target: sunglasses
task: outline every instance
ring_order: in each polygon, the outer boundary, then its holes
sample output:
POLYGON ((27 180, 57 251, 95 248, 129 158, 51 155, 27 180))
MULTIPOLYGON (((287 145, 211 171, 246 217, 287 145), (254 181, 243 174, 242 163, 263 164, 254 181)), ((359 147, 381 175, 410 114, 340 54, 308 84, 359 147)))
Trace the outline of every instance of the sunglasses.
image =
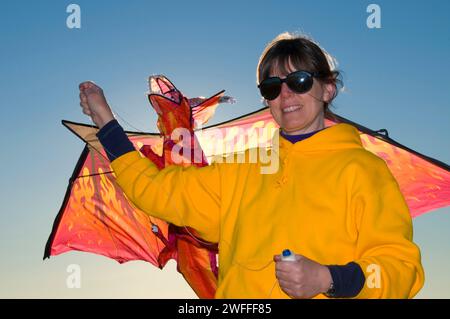
POLYGON ((272 100, 276 99, 279 95, 281 91, 281 86, 284 81, 290 89, 295 92, 300 94, 308 92, 312 88, 313 84, 313 78, 319 76, 319 73, 315 72, 313 73, 305 71, 296 71, 289 74, 283 79, 276 77, 270 77, 264 80, 258 85, 261 95, 267 100, 272 100))

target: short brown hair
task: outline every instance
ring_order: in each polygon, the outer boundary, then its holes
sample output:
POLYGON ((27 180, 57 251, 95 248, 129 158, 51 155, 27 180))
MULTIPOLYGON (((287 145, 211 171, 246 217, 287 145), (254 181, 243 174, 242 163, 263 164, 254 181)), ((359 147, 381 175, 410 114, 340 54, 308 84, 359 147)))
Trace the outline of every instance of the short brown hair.
POLYGON ((269 77, 271 72, 275 68, 285 74, 289 74, 287 67, 290 63, 298 70, 303 70, 313 73, 315 72, 320 74, 319 81, 328 84, 333 84, 335 87, 335 93, 328 103, 324 102, 324 112, 326 117, 332 117, 332 113, 329 109, 329 105, 337 95, 339 90, 343 85, 339 71, 335 69, 336 64, 336 60, 316 43, 311 39, 303 35, 298 35, 286 32, 274 38, 265 48, 260 57, 257 68, 257 85, 265 79, 269 77))

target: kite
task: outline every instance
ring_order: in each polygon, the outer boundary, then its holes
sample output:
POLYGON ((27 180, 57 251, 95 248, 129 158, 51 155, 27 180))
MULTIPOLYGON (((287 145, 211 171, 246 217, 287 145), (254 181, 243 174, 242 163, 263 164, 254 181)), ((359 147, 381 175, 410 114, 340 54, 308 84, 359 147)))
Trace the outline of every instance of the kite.
MULTIPOLYGON (((169 259, 177 261, 177 269, 200 298, 213 298, 217 284, 218 267, 216 258, 218 251, 217 244, 205 242, 197 236, 195 230, 176 226, 148 215, 133 205, 117 185, 104 149, 96 137, 99 128, 95 126, 63 120, 62 124, 82 140, 85 146, 77 162, 45 248, 44 259, 74 250, 99 254, 113 259, 121 263, 134 260, 146 261, 162 269, 169 259)), ((225 96, 223 90, 207 99, 203 97, 188 99, 163 74, 149 78, 150 93, 148 97, 151 105, 158 114, 158 128, 161 133, 125 132, 136 149, 155 163, 161 169, 168 165, 208 165, 214 157, 243 152, 252 147, 271 148, 271 134, 265 134, 252 138, 260 129, 274 129, 278 127, 267 107, 231 120, 199 129, 204 124, 210 119, 219 103, 234 103, 233 98, 225 96), (179 127, 184 128, 191 138, 172 139, 174 130, 179 127), (175 160, 169 156, 179 146, 185 151, 175 160)), ((413 218, 433 210, 450 205, 450 169, 449 165, 421 154, 393 140, 385 129, 374 131, 335 114, 326 119, 326 127, 341 123, 348 123, 357 128, 364 147, 384 160, 399 184, 413 218)))

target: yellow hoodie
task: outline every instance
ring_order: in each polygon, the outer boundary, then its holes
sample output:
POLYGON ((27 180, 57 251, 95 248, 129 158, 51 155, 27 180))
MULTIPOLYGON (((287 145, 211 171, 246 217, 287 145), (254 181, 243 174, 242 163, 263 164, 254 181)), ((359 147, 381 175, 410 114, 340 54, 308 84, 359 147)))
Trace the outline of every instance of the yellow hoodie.
POLYGON ((279 162, 279 168, 274 174, 261 174, 262 163, 216 163, 203 168, 171 166, 159 171, 153 163, 140 155, 137 151, 126 153, 111 163, 118 183, 130 200, 138 207, 149 214, 180 226, 189 226, 196 229, 206 240, 219 243, 219 282, 216 298, 289 298, 277 285, 273 255, 280 253, 287 248, 324 265, 343 265, 353 261, 359 264, 366 277, 366 283, 357 298, 412 298, 424 284, 424 273, 421 265, 419 248, 412 242, 412 223, 408 208, 396 182, 383 160, 363 149, 357 129, 347 124, 339 124, 321 131, 302 141, 293 144, 283 138, 279 138, 279 149, 273 147, 279 162))

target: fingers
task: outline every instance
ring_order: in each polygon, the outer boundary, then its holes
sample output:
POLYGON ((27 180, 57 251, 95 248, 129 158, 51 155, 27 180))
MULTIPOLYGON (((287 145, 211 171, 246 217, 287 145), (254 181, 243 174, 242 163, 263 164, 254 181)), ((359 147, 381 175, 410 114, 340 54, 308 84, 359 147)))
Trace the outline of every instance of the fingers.
MULTIPOLYGON (((274 255, 273 258, 274 261, 277 262, 281 262, 283 261, 280 255, 274 255)), ((301 255, 297 254, 295 254, 296 260, 297 261, 302 260, 300 259, 305 258, 301 255)))
POLYGON ((279 279, 279 282, 280 288, 281 286, 283 290, 289 289, 287 290, 295 290, 296 286, 295 284, 288 280, 285 280, 279 279))
POLYGON ((87 100, 87 96, 82 92, 81 91, 79 95, 80 101, 80 105, 82 108, 83 113, 87 115, 91 115, 91 114, 87 100))
POLYGON ((80 105, 82 109, 82 112, 87 115, 90 116, 92 115, 92 112, 91 112, 88 104, 86 95, 84 93, 80 93, 79 95, 80 99, 80 105))
POLYGON ((290 270, 292 271, 284 271, 276 270, 275 274, 276 276, 276 278, 284 280, 292 280, 292 279, 297 277, 300 275, 299 272, 294 269, 290 270))
POLYGON ((87 81, 80 83, 79 86, 80 91, 83 91, 88 88, 89 84, 89 82, 87 81))
POLYGON ((103 90, 92 81, 86 81, 79 84, 79 91, 80 104, 83 113, 91 117, 91 118, 97 126, 101 127, 111 119, 115 118, 114 117, 108 104, 103 93, 103 90))
POLYGON ((83 103, 87 103, 87 98, 86 94, 85 94, 82 92, 80 92, 79 97, 81 102, 83 103))
POLYGON ((90 88, 94 86, 96 86, 96 84, 92 81, 85 81, 79 84, 79 88, 80 90, 84 90, 90 88))
POLYGON ((298 293, 297 290, 301 287, 296 287, 298 286, 287 280, 280 280, 279 278, 279 285, 283 292, 284 291, 289 297, 293 298, 297 298, 298 297, 298 293))
POLYGON ((91 117, 92 113, 89 107, 87 96, 85 92, 87 90, 95 86, 95 84, 91 81, 86 81, 79 84, 80 93, 79 94, 80 101, 80 105, 82 108, 82 112, 87 115, 91 117))
POLYGON ((87 115, 91 115, 92 114, 89 107, 87 103, 80 102, 80 107, 82 108, 82 112, 87 115))
POLYGON ((274 258, 276 271, 282 273, 289 273, 293 271, 295 269, 302 266, 305 257, 304 257, 300 255, 295 255, 296 259, 295 261, 283 261, 280 256, 275 255, 274 258))

